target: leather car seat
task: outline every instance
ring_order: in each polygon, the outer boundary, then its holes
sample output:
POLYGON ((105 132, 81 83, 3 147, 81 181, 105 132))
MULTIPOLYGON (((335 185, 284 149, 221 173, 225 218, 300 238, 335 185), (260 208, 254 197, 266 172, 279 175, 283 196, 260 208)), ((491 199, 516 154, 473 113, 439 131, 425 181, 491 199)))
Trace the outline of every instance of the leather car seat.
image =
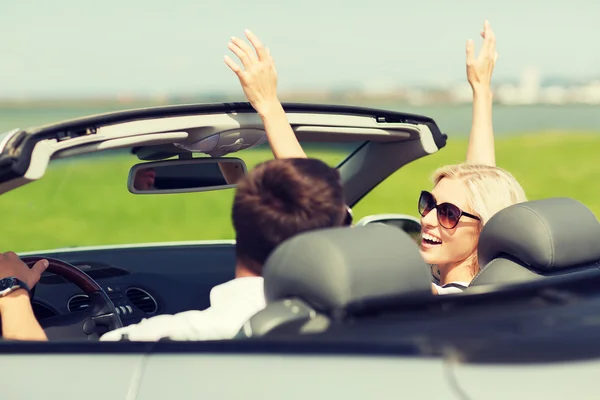
POLYGON ((502 210, 493 216, 483 228, 479 238, 478 251, 480 271, 469 287, 487 285, 500 285, 526 282, 578 273, 600 272, 600 224, 591 210, 579 201, 568 198, 550 198, 516 204, 502 210))
POLYGON ((281 244, 269 257, 264 267, 263 274, 265 281, 266 308, 255 315, 244 325, 238 338, 263 336, 272 333, 304 333, 325 331, 332 321, 344 321, 390 306, 422 301, 433 296, 429 269, 421 257, 417 246, 410 236, 401 230, 381 224, 374 224, 369 226, 322 229, 298 235, 281 244))

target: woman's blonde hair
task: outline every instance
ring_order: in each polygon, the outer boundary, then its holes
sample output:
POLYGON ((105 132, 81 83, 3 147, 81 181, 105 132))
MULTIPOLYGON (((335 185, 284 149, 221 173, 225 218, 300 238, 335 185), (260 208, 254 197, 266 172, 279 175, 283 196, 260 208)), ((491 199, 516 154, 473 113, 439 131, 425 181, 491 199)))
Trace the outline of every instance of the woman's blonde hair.
MULTIPOLYGON (((527 201, 524 190, 512 174, 499 167, 479 164, 462 163, 442 167, 435 171, 432 178, 435 186, 444 178, 460 180, 467 186, 467 198, 474 214, 481 218, 480 230, 489 220, 495 214, 505 208, 514 204, 527 201)), ((472 258, 473 262, 471 266, 473 275, 477 273, 479 268, 476 251, 472 258)))
POLYGON ((518 203, 527 201, 524 190, 512 174, 501 168, 493 166, 478 164, 463 163, 445 166, 435 171, 432 179, 435 186, 444 178, 460 180, 466 184, 468 202, 475 214, 481 218, 481 226, 485 225, 490 218, 499 211, 511 205, 518 203))

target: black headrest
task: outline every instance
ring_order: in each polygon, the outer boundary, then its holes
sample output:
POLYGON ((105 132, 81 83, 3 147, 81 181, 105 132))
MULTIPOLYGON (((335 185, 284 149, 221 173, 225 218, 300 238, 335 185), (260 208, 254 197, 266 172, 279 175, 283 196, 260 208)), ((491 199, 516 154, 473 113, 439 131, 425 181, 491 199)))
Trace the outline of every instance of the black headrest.
POLYGON ((550 198, 516 204, 500 211, 489 220, 482 230, 479 241, 478 250, 479 263, 482 268, 495 258, 508 256, 519 261, 528 266, 541 272, 553 272, 600 260, 600 224, 594 214, 583 204, 571 198, 550 198))
POLYGON ((424 296, 431 296, 431 278, 429 270, 419 253, 417 245, 411 237, 399 229, 377 224, 361 227, 350 227, 323 229, 297 235, 283 243, 271 254, 266 263, 263 272, 265 280, 265 295, 268 302, 292 298, 300 298, 318 311, 326 313, 336 318, 354 314, 397 303, 420 299, 424 296))

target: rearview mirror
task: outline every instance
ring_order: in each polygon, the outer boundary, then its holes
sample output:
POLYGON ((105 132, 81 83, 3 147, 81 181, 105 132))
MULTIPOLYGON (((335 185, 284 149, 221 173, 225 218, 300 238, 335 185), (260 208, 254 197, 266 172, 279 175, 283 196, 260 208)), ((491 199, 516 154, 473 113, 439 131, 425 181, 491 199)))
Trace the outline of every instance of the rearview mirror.
POLYGON ((363 226, 375 223, 379 223, 395 227, 404 231, 413 238, 418 243, 421 239, 421 227, 420 220, 412 216, 401 214, 375 214, 377 215, 368 216, 363 218, 357 222, 356 226, 363 226))
POLYGON ((132 167, 129 173, 128 188, 131 193, 138 194, 159 194, 199 192, 234 188, 239 179, 247 173, 247 169, 243 160, 236 158, 198 158, 185 160, 167 160, 137 164, 132 167))

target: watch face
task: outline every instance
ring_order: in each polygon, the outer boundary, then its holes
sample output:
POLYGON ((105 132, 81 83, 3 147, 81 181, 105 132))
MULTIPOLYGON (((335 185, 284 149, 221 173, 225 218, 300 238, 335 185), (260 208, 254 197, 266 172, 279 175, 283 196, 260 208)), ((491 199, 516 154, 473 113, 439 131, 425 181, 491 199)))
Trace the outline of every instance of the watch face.
POLYGON ((6 278, 0 279, 0 291, 11 288, 17 284, 16 279, 12 277, 10 277, 6 278))
POLYGON ((11 291, 15 286, 19 286, 16 278, 12 277, 10 277, 6 278, 0 279, 0 296, 2 296, 11 291))

